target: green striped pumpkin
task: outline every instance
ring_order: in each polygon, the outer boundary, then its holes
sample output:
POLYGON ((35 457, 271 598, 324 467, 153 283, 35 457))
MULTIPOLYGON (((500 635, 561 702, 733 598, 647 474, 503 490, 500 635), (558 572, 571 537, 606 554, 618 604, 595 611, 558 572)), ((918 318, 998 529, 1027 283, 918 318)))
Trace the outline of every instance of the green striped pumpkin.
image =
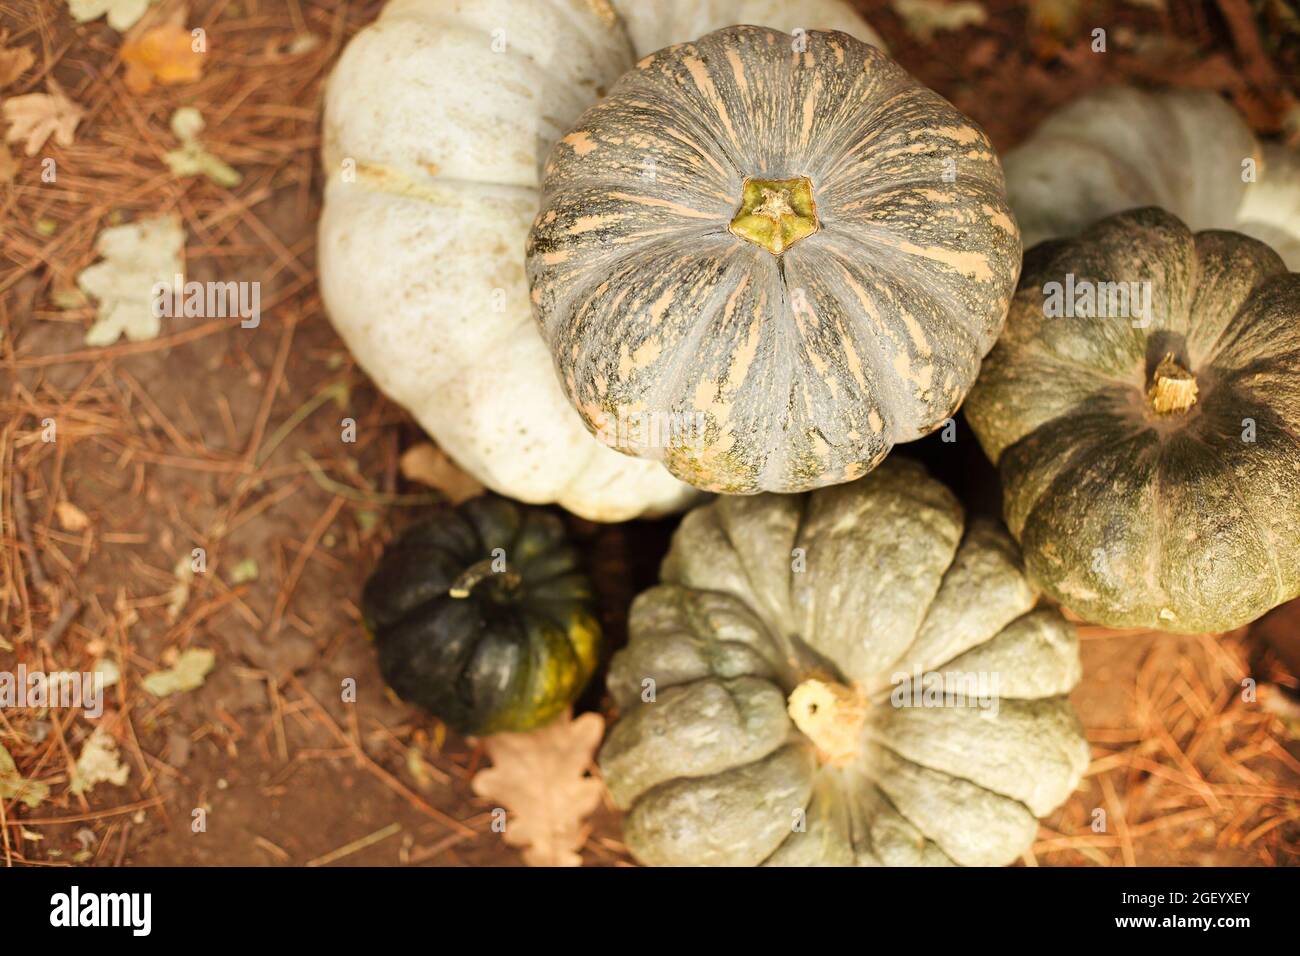
POLYGON ((674 475, 702 489, 729 493, 794 492, 855 479, 876 466, 895 443, 917 439, 941 425, 959 406, 1002 325, 1021 262, 1019 233, 1006 202, 1001 167, 983 131, 878 50, 843 33, 811 31, 797 36, 740 25, 652 54, 623 76, 607 99, 589 109, 552 151, 545 168, 542 205, 529 237, 527 270, 533 307, 566 391, 591 430, 625 453, 661 460, 674 475))

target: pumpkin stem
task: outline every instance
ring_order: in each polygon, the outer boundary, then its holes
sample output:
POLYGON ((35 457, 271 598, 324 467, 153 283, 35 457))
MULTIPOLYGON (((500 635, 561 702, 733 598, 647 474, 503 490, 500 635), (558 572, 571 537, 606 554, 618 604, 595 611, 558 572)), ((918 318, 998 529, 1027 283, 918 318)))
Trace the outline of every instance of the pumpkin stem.
POLYGON ((806 176, 782 180, 746 179, 743 184, 741 206, 729 225, 729 231, 734 235, 763 247, 774 255, 779 255, 799 240, 816 232, 819 227, 811 182, 806 176))
POLYGON ((1156 367, 1148 393, 1148 397, 1155 411, 1159 414, 1167 414, 1173 412, 1185 412, 1197 401, 1198 386, 1193 375, 1179 364, 1172 353, 1166 355, 1156 367))
POLYGON ((816 745, 821 761, 836 766, 848 765, 857 756, 862 729, 866 721, 868 704, 857 691, 842 684, 810 678, 797 685, 789 696, 787 704, 788 713, 798 729, 816 745))
POLYGON ((458 576, 448 591, 450 597, 460 599, 468 598, 476 586, 488 579, 494 579, 500 588, 507 591, 515 590, 522 582, 522 578, 517 572, 509 568, 499 571, 494 570, 495 559, 489 558, 477 562, 469 567, 458 576))

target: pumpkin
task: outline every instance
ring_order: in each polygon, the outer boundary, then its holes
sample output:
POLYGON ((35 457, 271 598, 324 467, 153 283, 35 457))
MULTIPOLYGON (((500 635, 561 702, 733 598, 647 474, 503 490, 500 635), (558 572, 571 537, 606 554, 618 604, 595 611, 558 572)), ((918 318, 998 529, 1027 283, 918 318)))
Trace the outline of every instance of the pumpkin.
POLYGON ((639 55, 644 55, 674 44, 692 41, 716 29, 735 24, 761 25, 792 34, 799 29, 838 30, 885 50, 885 45, 878 35, 850 5, 842 0, 652 0, 612 0, 639 55))
POLYGON ((1158 92, 1111 86, 1069 104, 1048 118, 1024 144, 1008 153, 1004 159, 1008 194, 1028 247, 1048 238, 1073 235, 1095 220, 1129 208, 1158 205, 1183 219, 1192 230, 1233 229, 1271 244, 1292 269, 1300 269, 1300 157, 1283 147, 1260 143, 1233 107, 1213 92, 1182 90, 1158 92))
POLYGON ((743 494, 765 490, 794 492, 851 480, 875 467, 895 443, 923 437, 954 414, 1000 329, 1021 261, 1018 231, 1005 203, 1000 165, 985 135, 937 94, 920 85, 878 49, 844 34, 811 31, 797 38, 770 29, 738 25, 653 54, 640 62, 554 146, 545 168, 542 204, 528 241, 528 275, 534 309, 566 391, 590 428, 625 453, 662 461, 675 476, 704 490, 743 494))
POLYGON ((632 48, 608 4, 571 0, 392 0, 377 21, 352 39, 331 76, 326 95, 322 158, 327 177, 318 251, 321 294, 334 325, 358 361, 387 395, 403 406, 458 464, 493 490, 530 503, 555 502, 588 519, 610 521, 678 509, 689 501, 690 491, 653 463, 631 460, 603 446, 588 434, 558 387, 549 354, 531 323, 521 250, 538 202, 538 163, 564 128, 632 63, 632 48))
POLYGON ((661 569, 661 584, 638 596, 631 609, 628 646, 613 657, 607 684, 620 712, 597 759, 613 799, 625 810, 624 839, 638 860, 651 865, 949 865, 1000 865, 1014 860, 1035 839, 1037 821, 1070 796, 1088 762, 1088 750, 1066 696, 1081 676, 1074 628, 1053 608, 1039 608, 1009 535, 991 519, 966 522, 954 496, 915 462, 892 458, 864 479, 798 496, 722 497, 685 515, 661 569))
POLYGON ((590 678, 599 657, 601 636, 591 584, 579 570, 577 556, 557 515, 489 495, 475 498, 458 507, 444 506, 408 529, 387 548, 363 591, 362 618, 376 643, 383 678, 402 699, 421 706, 464 735, 526 730, 546 723, 573 702, 590 678))
MULTIPOLYGON (((392 0, 376 23, 359 32, 343 53, 327 88, 322 157, 327 179, 318 251, 322 297, 337 331, 382 391, 405 408, 460 466, 495 491, 531 503, 554 502, 590 520, 612 521, 679 510, 695 496, 655 463, 628 459, 592 439, 556 382, 552 359, 532 321, 521 254, 538 202, 538 165, 558 136, 634 62, 628 32, 605 0, 392 0)), ((659 28, 704 32, 745 18, 793 22, 796 9, 810 26, 846 27, 867 40, 875 36, 842 0, 795 4, 764 0, 714 0, 709 5, 676 1, 673 9, 630 3, 623 11, 642 54, 661 46, 659 28)))
POLYGON ((988 358, 966 406, 967 419, 1002 479, 1006 522, 1024 550, 1027 570, 1050 595, 1088 620, 1112 627, 1140 627, 1182 632, 1219 632, 1244 624, 1300 592, 1300 299, 1300 280, 1265 243, 1228 231, 1194 232, 1168 211, 1142 208, 1107 217, 1073 239, 1045 243, 1030 252, 1004 335, 988 358))

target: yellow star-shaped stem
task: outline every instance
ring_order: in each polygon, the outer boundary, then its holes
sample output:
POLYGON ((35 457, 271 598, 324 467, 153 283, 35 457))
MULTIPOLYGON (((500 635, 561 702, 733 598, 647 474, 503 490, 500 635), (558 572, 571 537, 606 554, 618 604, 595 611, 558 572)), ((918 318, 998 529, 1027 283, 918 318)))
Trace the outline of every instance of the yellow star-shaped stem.
POLYGON ((729 230, 733 235, 763 247, 774 255, 780 255, 801 239, 813 234, 819 228, 811 181, 806 177, 796 177, 791 179, 773 180, 747 178, 744 183, 740 208, 729 225, 729 230))

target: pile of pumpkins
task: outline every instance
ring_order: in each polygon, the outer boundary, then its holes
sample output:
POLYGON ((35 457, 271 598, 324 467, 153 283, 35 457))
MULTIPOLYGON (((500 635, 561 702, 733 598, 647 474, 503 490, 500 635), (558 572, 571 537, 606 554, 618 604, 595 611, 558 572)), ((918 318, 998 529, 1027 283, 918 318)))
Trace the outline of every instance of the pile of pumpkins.
POLYGON ((617 521, 685 510, 655 587, 637 597, 607 681, 618 714, 598 759, 635 856, 647 864, 1003 865, 1016 859, 1079 783, 1090 755, 1067 696, 1081 676, 1076 634, 1058 607, 1105 626, 1213 633, 1237 627, 1300 593, 1300 275, 1300 164, 1285 150, 1258 142, 1230 106, 1212 94, 1110 88, 1070 105, 1001 159, 979 127, 893 62, 872 30, 841 0, 396 0, 347 46, 327 90, 324 148, 327 187, 319 240, 321 289, 332 320, 363 367, 461 466, 497 493, 438 510, 392 543, 364 591, 363 608, 388 683, 466 734, 537 727, 570 706, 602 659, 593 592, 552 502, 590 520, 617 521), (967 517, 951 491, 890 448, 941 429, 960 407, 1002 480, 1005 524, 967 517))

